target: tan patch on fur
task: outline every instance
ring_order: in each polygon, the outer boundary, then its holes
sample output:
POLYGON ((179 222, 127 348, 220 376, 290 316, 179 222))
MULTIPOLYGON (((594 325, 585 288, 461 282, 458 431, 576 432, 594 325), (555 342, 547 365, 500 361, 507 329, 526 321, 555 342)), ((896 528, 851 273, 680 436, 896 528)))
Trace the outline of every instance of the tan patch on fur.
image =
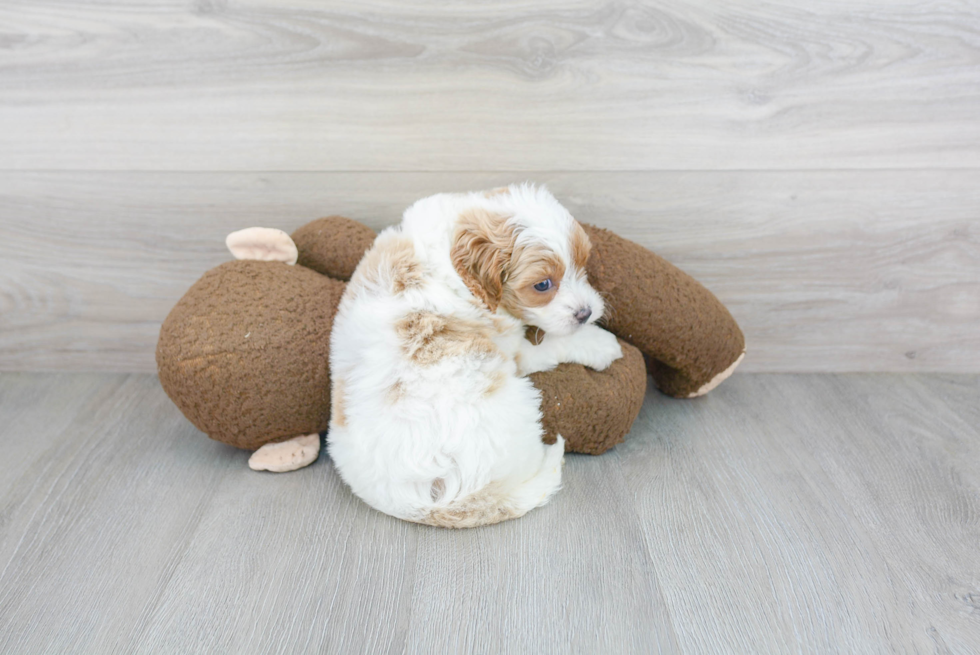
POLYGON ((429 525, 447 528, 468 528, 492 524, 521 516, 521 512, 507 504, 499 485, 492 483, 482 489, 461 500, 455 501, 444 507, 434 509, 418 522, 429 525))
POLYGON ((500 371, 495 371, 490 378, 490 382, 483 394, 486 397, 492 395, 501 389, 506 380, 506 375, 500 371))
POLYGON ((510 189, 507 187, 499 187, 489 190, 488 190, 483 193, 484 197, 489 198, 500 195, 507 195, 510 193, 510 189))
POLYGON ((442 478, 436 478, 433 482, 430 489, 430 498, 433 502, 437 502, 444 496, 446 487, 445 486, 445 480, 442 478))
POLYGON ((385 396, 385 400, 390 404, 395 404, 401 400, 405 393, 404 385, 399 379, 387 389, 385 396))
POLYGON ((585 270, 588 259, 591 249, 591 243, 588 236, 580 224, 575 221, 570 240, 572 255, 572 260, 575 266, 583 271, 585 270))
POLYGON ((424 280, 423 267, 416 257, 414 245, 411 239, 397 234, 391 234, 379 239, 363 258, 354 273, 348 286, 350 294, 357 294, 365 290, 377 289, 385 292, 397 294, 409 289, 421 287, 424 280))
POLYGON ((402 342, 403 351, 414 363, 425 366, 436 364, 444 358, 468 354, 483 357, 493 355, 496 351, 489 329, 484 325, 450 316, 441 315, 430 312, 419 311, 411 313, 396 323, 396 331, 402 342))
POLYGON ((378 289, 381 277, 380 270, 384 262, 384 255, 382 251, 376 247, 368 251, 358 264, 347 286, 346 293, 352 296, 358 295, 362 292, 369 289, 378 289))
POLYGON ((565 272, 565 265, 556 253, 538 246, 529 246, 518 250, 511 259, 510 274, 502 294, 500 306, 514 316, 523 317, 525 308, 544 306, 551 302, 557 293, 565 272), (534 285, 547 279, 552 280, 552 286, 546 293, 535 290, 534 285))
POLYGON ((334 379, 331 396, 331 423, 339 427, 346 427, 347 419, 345 409, 346 400, 345 395, 345 384, 342 378, 338 377, 334 379))
POLYGON ((515 236, 513 228, 506 224, 509 217, 479 208, 472 208, 461 213, 458 220, 451 257, 454 268, 473 295, 480 299, 492 313, 496 310, 502 299, 505 268, 510 261, 514 248, 515 236))

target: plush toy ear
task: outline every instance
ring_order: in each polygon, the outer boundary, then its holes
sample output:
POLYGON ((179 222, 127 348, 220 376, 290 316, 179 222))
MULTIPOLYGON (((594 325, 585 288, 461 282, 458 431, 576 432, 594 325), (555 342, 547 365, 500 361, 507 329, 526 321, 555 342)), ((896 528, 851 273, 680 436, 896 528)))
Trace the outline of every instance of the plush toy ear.
POLYGON ((461 214, 451 253, 453 266, 469 290, 486 305, 491 312, 495 312, 502 298, 507 267, 513 254, 515 238, 513 228, 507 225, 508 217, 481 209, 474 209, 461 214))
POLYGON ((271 228, 253 227, 233 232, 226 237, 226 245, 236 259, 243 260, 278 261, 291 265, 295 264, 298 258, 298 249, 290 236, 281 230, 271 228))

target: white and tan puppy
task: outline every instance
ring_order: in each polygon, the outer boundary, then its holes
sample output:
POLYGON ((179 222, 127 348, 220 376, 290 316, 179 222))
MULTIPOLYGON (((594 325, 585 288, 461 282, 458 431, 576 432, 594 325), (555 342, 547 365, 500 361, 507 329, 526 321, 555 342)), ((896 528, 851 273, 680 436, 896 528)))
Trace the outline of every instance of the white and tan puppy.
POLYGON ((354 493, 374 508, 401 519, 446 527, 473 527, 517 517, 545 503, 560 488, 564 441, 543 445, 539 394, 526 375, 572 361, 601 370, 623 355, 615 336, 593 324, 603 314, 603 300, 587 281, 584 267, 590 247, 587 235, 564 207, 543 187, 513 185, 493 192, 437 195, 416 202, 405 213, 401 224, 384 230, 359 265, 341 301, 331 336, 332 412, 327 446, 338 471, 354 493), (537 347, 523 338, 528 325, 540 327, 547 335, 537 347))

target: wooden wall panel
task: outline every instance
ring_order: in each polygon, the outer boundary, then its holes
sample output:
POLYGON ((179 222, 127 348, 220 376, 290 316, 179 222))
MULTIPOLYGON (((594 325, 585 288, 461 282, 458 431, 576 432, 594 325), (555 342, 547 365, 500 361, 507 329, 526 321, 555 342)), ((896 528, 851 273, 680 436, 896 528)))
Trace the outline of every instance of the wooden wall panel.
POLYGON ((359 2, 179 0, 72 2, 61 0, 13 0, 0 5, 0 169, 129 170, 479 171, 896 168, 980 167, 980 6, 973 0, 958 2, 759 2, 726 3, 671 0, 634 3, 579 1, 464 3, 382 0, 359 2))
POLYGON ((256 222, 291 228, 328 211, 345 212, 378 227, 394 222, 407 203, 430 192, 484 187, 521 178, 549 182, 576 214, 648 245, 700 278, 730 305, 749 337, 748 370, 980 370, 977 246, 980 168, 980 8, 976 1, 875 3, 838 0, 808 6, 786 0, 727 3, 666 0, 627 3, 574 0, 477 2, 266 0, 107 0, 82 4, 65 0, 10 0, 0 10, 0 369, 150 370, 158 322, 199 273, 228 257, 221 246, 225 233, 256 222))
POLYGON ((968 171, 646 172, 576 173, 572 172, 516 173, 8 173, 0 177, 0 348, 0 370, 151 370, 158 325, 182 293, 207 269, 231 258, 222 242, 228 232, 255 224, 291 230, 318 216, 340 212, 378 229, 397 221, 403 208, 418 197, 443 190, 478 189, 527 178, 546 183, 579 219, 607 227, 656 251, 702 281, 725 302, 743 327, 749 344, 746 371, 978 371, 980 360, 980 177, 968 171))

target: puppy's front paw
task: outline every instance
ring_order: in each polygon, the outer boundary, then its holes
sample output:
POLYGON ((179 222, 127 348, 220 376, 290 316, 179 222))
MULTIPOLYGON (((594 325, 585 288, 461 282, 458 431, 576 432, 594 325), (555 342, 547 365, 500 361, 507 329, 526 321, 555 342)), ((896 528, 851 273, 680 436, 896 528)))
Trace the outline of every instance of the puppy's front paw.
POLYGON ((576 355, 576 361, 597 371, 605 370, 615 361, 623 356, 622 349, 615 335, 603 329, 593 326, 589 327, 594 327, 594 331, 590 329, 590 338, 581 344, 581 349, 576 355))

